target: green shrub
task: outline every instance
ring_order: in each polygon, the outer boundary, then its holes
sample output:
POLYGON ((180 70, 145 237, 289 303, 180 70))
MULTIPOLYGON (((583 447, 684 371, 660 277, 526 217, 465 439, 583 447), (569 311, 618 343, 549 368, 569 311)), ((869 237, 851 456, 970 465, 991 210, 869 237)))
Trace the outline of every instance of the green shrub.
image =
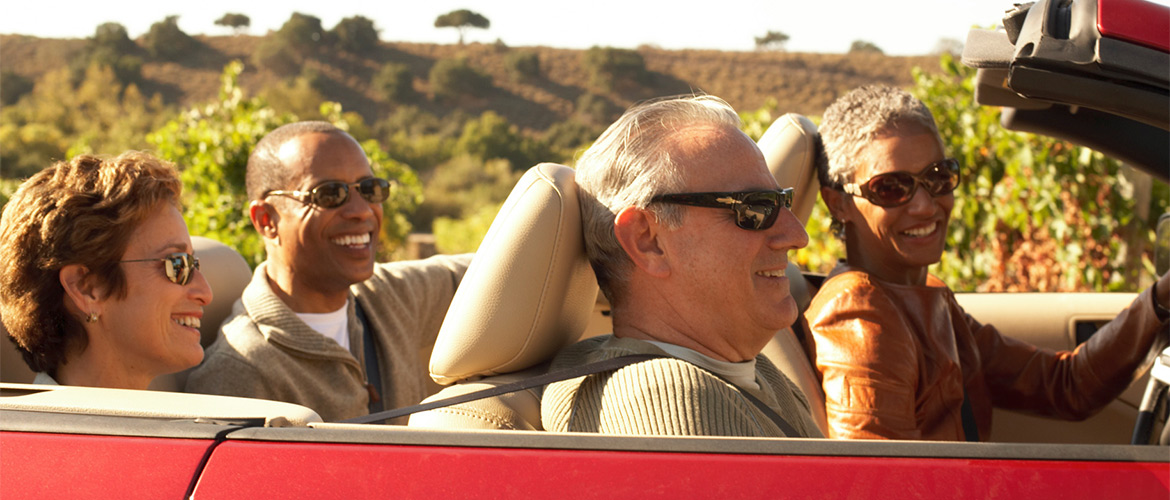
POLYGON ((933 111, 948 155, 959 159, 963 177, 957 192, 946 252, 941 263, 932 270, 956 290, 1005 291, 1076 291, 1091 290, 1138 291, 1151 281, 1154 223, 1170 202, 1166 185, 1099 153, 1052 138, 1002 129, 999 108, 979 106, 974 102, 974 70, 958 64, 950 54, 941 55, 942 74, 930 74, 916 70, 914 94, 933 111), (1149 193, 1149 206, 1136 205, 1135 200, 1143 199, 1139 191, 1149 193))
POLYGON ((364 54, 376 48, 379 42, 378 32, 371 19, 359 15, 342 19, 332 30, 332 37, 341 49, 356 54, 364 54))
POLYGON ((23 96, 33 90, 34 84, 32 80, 17 73, 8 70, 0 71, 0 104, 7 106, 14 104, 23 96))
POLYGON ((619 116, 623 110, 607 98, 593 93, 584 93, 576 100, 575 115, 584 122, 590 124, 602 126, 607 126, 611 123, 619 116))
POLYGON ((470 65, 465 58, 450 58, 440 60, 433 66, 429 74, 429 78, 433 93, 436 97, 453 99, 463 96, 471 96, 482 97, 487 95, 493 87, 491 77, 470 65))
POLYGON ((391 103, 404 103, 416 101, 418 95, 413 86, 413 76, 406 65, 397 63, 385 63, 375 76, 372 83, 375 89, 391 103))
POLYGON ((327 35, 319 18, 310 15, 294 12, 290 17, 275 34, 276 38, 286 47, 302 55, 307 55, 313 52, 320 46, 328 42, 327 35))
POLYGON ((509 52, 504 59, 505 66, 513 79, 518 82, 532 81, 539 79, 542 75, 539 56, 533 52, 509 52))
POLYGON ((591 84, 595 87, 608 92, 633 90, 646 84, 649 77, 643 57, 634 50, 595 46, 584 52, 582 64, 589 74, 591 84))
POLYGON ((252 55, 252 61, 258 67, 263 68, 280 76, 285 77, 295 75, 300 71, 302 58, 279 37, 270 35, 261 40, 252 55))
POLYGON ((173 15, 153 24, 143 39, 144 47, 153 58, 173 61, 194 50, 199 46, 198 42, 180 29, 177 24, 178 16, 173 15))

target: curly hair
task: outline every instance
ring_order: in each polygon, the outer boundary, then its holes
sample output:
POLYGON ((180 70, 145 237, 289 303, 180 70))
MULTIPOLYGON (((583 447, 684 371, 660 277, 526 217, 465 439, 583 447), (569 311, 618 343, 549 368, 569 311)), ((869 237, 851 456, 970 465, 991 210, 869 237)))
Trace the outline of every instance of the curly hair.
POLYGON ((818 178, 822 186, 838 187, 853 181, 853 177, 859 164, 862 151, 874 138, 895 133, 901 125, 921 126, 938 136, 938 130, 932 114, 924 104, 904 90, 881 85, 867 85, 853 90, 839 98, 826 109, 819 128, 824 150, 817 163, 818 178))
POLYGON ((0 290, 0 318, 32 371, 53 373, 65 361, 66 351, 84 350, 88 342, 80 319, 68 314, 65 304, 65 292, 59 280, 60 269, 68 265, 79 264, 86 267, 94 284, 105 288, 111 297, 124 298, 127 291, 125 276, 119 265, 133 234, 143 222, 158 211, 159 203, 168 203, 178 208, 182 186, 175 167, 146 153, 130 151, 111 159, 84 155, 52 165, 25 181, 7 203, 0 218, 0 290))
MULTIPOLYGON (((580 188, 579 203, 581 207, 586 250, 599 282, 599 287, 611 303, 615 303, 632 263, 613 233, 616 214, 626 207, 648 208, 654 196, 680 189, 682 182, 673 153, 673 140, 678 132, 698 126, 721 126, 739 129, 741 122, 733 107, 714 95, 671 97, 648 101, 630 108, 595 141, 576 162, 576 181, 580 188)), ((660 206, 653 211, 665 227, 677 227, 681 222, 681 211, 672 206, 660 206)))

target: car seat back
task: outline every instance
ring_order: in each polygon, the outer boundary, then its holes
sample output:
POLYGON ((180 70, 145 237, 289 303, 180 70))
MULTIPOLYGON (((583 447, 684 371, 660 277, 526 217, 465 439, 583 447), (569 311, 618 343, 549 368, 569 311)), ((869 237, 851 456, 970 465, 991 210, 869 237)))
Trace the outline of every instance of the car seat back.
MULTIPOLYGON (((788 113, 775 120, 758 142, 769 169, 782 187, 794 187, 793 213, 806 227, 819 195, 820 184, 816 173, 816 161, 819 154, 819 136, 816 126, 807 118, 798 114, 788 113)), ((804 277, 799 267, 790 262, 785 274, 789 277, 790 291, 801 313, 793 327, 781 329, 762 352, 803 391, 808 400, 814 421, 824 434, 829 435, 823 390, 811 356, 811 339, 803 313, 809 306, 816 290, 804 277)))
MULTIPOLYGON (((452 385, 426 400, 432 401, 524 378, 564 347, 576 341, 584 331, 599 292, 596 279, 584 251, 580 215, 573 169, 547 162, 533 167, 520 179, 493 222, 457 290, 437 338, 429 366, 431 377, 441 385, 452 385)), ((412 426, 505 429, 540 429, 539 397, 535 391, 523 391, 416 414, 409 419, 412 426)))

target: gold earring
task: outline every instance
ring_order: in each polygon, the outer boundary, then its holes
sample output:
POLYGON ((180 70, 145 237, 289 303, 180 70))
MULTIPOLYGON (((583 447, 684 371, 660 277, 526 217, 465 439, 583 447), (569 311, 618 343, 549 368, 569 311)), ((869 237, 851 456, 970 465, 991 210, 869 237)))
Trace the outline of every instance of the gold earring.
POLYGON ((86 322, 89 323, 95 323, 97 322, 99 317, 98 313, 94 312, 90 312, 86 318, 86 322))

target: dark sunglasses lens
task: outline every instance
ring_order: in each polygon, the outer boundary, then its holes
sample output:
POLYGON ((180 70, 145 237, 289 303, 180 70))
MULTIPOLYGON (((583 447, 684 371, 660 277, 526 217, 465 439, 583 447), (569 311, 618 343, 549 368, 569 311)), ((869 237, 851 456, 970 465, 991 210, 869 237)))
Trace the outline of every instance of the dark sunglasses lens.
POLYGON ((783 202, 781 193, 775 192, 758 192, 746 195, 743 200, 737 207, 737 226, 750 230, 762 230, 770 228, 774 223, 779 213, 779 207, 783 202))
POLYGON ((312 189, 312 203, 323 208, 334 208, 340 206, 345 203, 348 198, 348 187, 345 183, 339 182, 327 182, 312 189))
POLYGON ((914 193, 916 185, 914 177, 904 172, 891 173, 878 175, 872 178, 867 184, 870 196, 866 197, 876 205, 887 207, 903 204, 911 198, 914 193))
POLYGON ((957 187, 958 181, 958 162, 952 159, 948 159, 937 163, 928 171, 923 176, 929 192, 934 196, 938 196, 952 192, 957 187))
POLYGON ((369 203, 380 203, 384 201, 388 198, 390 184, 387 180, 379 178, 373 178, 361 181, 358 185, 358 189, 361 196, 369 203))
POLYGON ((186 285, 190 281, 192 274, 192 268, 198 269, 198 260, 188 254, 182 253, 177 253, 169 256, 164 260, 167 276, 170 281, 180 285, 186 285))

